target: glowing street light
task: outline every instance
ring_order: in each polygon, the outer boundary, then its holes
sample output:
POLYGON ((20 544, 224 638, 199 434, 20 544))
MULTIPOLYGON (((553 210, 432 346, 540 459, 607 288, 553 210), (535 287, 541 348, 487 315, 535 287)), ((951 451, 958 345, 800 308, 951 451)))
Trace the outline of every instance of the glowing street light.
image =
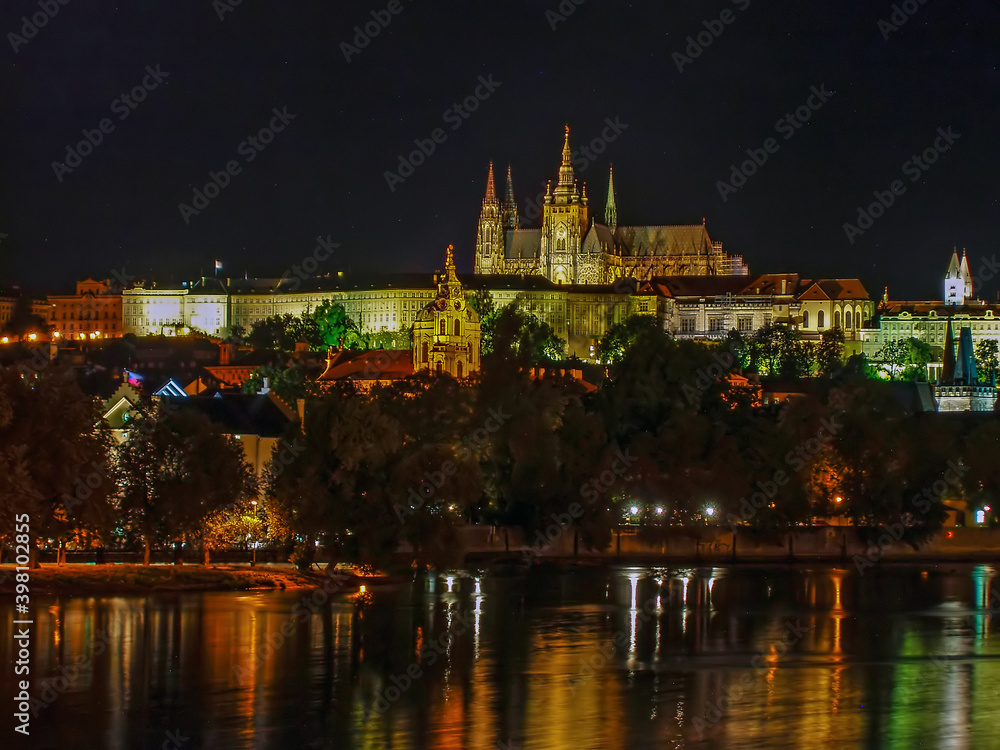
POLYGON ((655 510, 655 511, 657 515, 661 515, 664 513, 664 509, 661 507, 657 507, 655 510))
POLYGON ((716 510, 713 506, 709 506, 705 508, 705 514, 709 517, 713 517, 715 514, 716 510))
POLYGON ((631 515, 637 515, 639 511, 639 507, 632 505, 629 510, 631 515))

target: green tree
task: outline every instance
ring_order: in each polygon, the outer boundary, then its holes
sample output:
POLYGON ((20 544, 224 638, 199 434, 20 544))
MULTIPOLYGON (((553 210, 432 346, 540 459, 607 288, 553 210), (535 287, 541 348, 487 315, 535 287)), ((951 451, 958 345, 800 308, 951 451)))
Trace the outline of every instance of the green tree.
POLYGON ((343 306, 338 303, 324 301, 313 313, 312 317, 317 325, 320 339, 325 347, 333 347, 356 348, 362 344, 362 338, 359 327, 347 314, 343 306))
POLYGON ((843 330, 838 327, 834 327, 824 331, 816 351, 816 362, 819 373, 824 376, 829 377, 837 374, 843 369, 844 361, 845 337, 843 330))
POLYGON ((468 296, 468 305, 479 315, 481 328, 481 355, 486 356, 494 352, 494 336, 498 317, 500 312, 491 293, 487 290, 480 290, 468 296))
POLYGON ((542 363, 559 361, 564 358, 566 341, 557 336, 550 325, 542 321, 534 314, 523 311, 516 301, 503 307, 497 317, 493 335, 493 347, 492 358, 517 362, 523 367, 542 363))
POLYGON ((644 332, 659 328, 659 324, 656 318, 646 315, 634 315, 621 322, 613 325, 599 342, 596 349, 597 357, 604 364, 617 364, 623 360, 626 352, 644 332))
POLYGON ((897 340, 884 343, 875 354, 874 358, 878 371, 887 375, 890 381, 895 381, 905 368, 908 362, 909 348, 906 340, 897 340))
POLYGON ((390 331, 384 328, 376 332, 362 334, 360 341, 361 348, 368 350, 382 349, 387 350, 407 350, 412 348, 412 336, 413 330, 412 326, 394 331, 390 331))
POLYGON ((162 404, 137 419, 120 448, 118 458, 122 521, 124 527, 144 543, 144 565, 149 565, 150 550, 153 545, 188 537, 198 537, 207 519, 222 509, 256 495, 256 477, 246 460, 240 443, 228 436, 220 434, 204 416, 192 410, 167 404, 162 404))
POLYGON ((927 369, 926 365, 936 359, 932 347, 923 340, 911 337, 906 342, 906 366, 902 374, 902 379, 909 381, 922 381, 926 380, 927 369))
POLYGON ((290 366, 278 365, 263 365, 252 373, 242 386, 241 391, 248 394, 257 394, 263 389, 265 378, 268 382, 268 388, 273 391, 287 403, 294 405, 297 399, 307 397, 307 384, 306 375, 302 367, 296 363, 290 366))
POLYGON ((989 383, 993 382, 1000 364, 1000 352, 998 352, 998 341, 995 339, 987 339, 978 342, 975 346, 975 354, 977 370, 981 382, 985 383, 989 383))

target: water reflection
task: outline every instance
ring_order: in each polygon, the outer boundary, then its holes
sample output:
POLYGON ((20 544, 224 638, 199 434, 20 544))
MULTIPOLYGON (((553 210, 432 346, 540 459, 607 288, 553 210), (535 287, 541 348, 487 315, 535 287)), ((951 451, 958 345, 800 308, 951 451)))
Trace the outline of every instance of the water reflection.
MULTIPOLYGON (((590 748, 679 747, 773 748, 799 747, 1000 747, 996 686, 1000 680, 1000 649, 992 634, 990 605, 1000 609, 1000 584, 993 566, 897 566, 880 570, 756 568, 626 568, 511 577, 461 571, 418 578, 409 585, 374 589, 364 601, 294 593, 236 593, 36 601, 32 688, 45 706, 33 724, 33 746, 162 747, 169 731, 192 738, 185 748, 498 748, 590 748)), ((0 619, 0 657, 12 662, 10 615, 0 619)), ((9 669, 0 680, 5 695, 14 693, 9 669)))

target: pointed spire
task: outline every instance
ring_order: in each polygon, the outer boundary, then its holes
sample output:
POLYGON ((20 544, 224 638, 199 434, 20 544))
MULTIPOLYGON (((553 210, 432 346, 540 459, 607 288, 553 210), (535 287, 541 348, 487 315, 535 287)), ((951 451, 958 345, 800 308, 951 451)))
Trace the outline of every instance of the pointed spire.
POLYGON ((618 220, 614 183, 613 170, 613 164, 609 169, 609 182, 608 193, 605 216, 605 222, 612 232, 616 231, 618 220))
POLYGON ((493 163, 491 160, 489 167, 488 180, 485 201, 487 203, 496 203, 496 197, 494 176, 493 163))
POLYGON ((557 196, 563 195, 567 196, 575 193, 575 177, 572 165, 572 154, 569 137, 570 133, 568 123, 565 127, 565 140, 562 155, 562 162, 559 171, 559 178, 555 192, 557 196))
POLYGON ((956 354, 951 321, 951 317, 949 316, 946 327, 945 338, 945 346, 943 366, 940 382, 944 384, 951 384, 955 378, 956 362, 956 354))
POLYGON ((959 276, 963 283, 964 298, 963 302, 971 301, 973 294, 973 280, 967 257, 967 253, 964 247, 960 265, 959 276))
POLYGON ((508 165, 506 188, 506 203, 507 223, 508 229, 517 229, 519 225, 519 219, 512 181, 511 167, 508 165))

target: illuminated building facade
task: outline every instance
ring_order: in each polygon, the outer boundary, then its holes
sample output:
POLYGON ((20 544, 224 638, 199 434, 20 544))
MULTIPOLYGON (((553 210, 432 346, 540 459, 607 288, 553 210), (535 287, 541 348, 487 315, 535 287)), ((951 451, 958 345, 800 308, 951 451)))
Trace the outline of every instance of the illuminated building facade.
POLYGON ((436 298, 418 313, 413 328, 413 363, 414 371, 428 370, 439 373, 447 373, 456 378, 460 379, 480 370, 481 325, 478 313, 468 305, 465 293, 457 276, 453 256, 453 248, 449 246, 446 257, 445 270, 437 278, 438 292, 436 298))
POLYGON ((720 242, 712 241, 704 225, 619 227, 613 171, 610 175, 604 222, 599 224, 592 215, 585 184, 580 188, 573 167, 568 126, 555 188, 550 181, 544 198, 541 228, 521 228, 510 173, 508 169, 506 199, 498 199, 492 163, 489 168, 486 192, 481 211, 476 243, 475 274, 540 275, 557 284, 610 284, 623 277, 646 280, 655 276, 678 275, 748 275, 748 270, 741 257, 726 255, 720 242))
POLYGON ((841 328, 847 340, 860 340, 862 326, 874 316, 874 305, 867 291, 857 279, 804 279, 795 274, 769 274, 753 277, 701 277, 679 276, 653 279, 645 288, 651 288, 656 294, 658 318, 665 331, 678 338, 721 340, 733 329, 746 336, 768 325, 782 324, 798 330, 804 340, 818 340, 824 332, 836 327, 841 328))
POLYGON ((950 325, 955 332, 968 329, 973 349, 982 341, 993 340, 1000 341, 1000 305, 987 303, 973 297, 973 283, 965 255, 960 259, 955 252, 943 281, 944 300, 919 301, 889 301, 887 292, 880 306, 878 321, 862 331, 863 351, 870 359, 877 359, 884 344, 914 339, 929 344, 939 360, 928 365, 929 380, 936 380, 941 373, 945 351, 949 341, 948 330, 950 325))
POLYGON ((123 335, 122 293, 112 282, 87 279, 76 284, 76 292, 72 295, 49 295, 45 319, 52 329, 52 337, 70 340, 105 338, 116 338, 123 335))

